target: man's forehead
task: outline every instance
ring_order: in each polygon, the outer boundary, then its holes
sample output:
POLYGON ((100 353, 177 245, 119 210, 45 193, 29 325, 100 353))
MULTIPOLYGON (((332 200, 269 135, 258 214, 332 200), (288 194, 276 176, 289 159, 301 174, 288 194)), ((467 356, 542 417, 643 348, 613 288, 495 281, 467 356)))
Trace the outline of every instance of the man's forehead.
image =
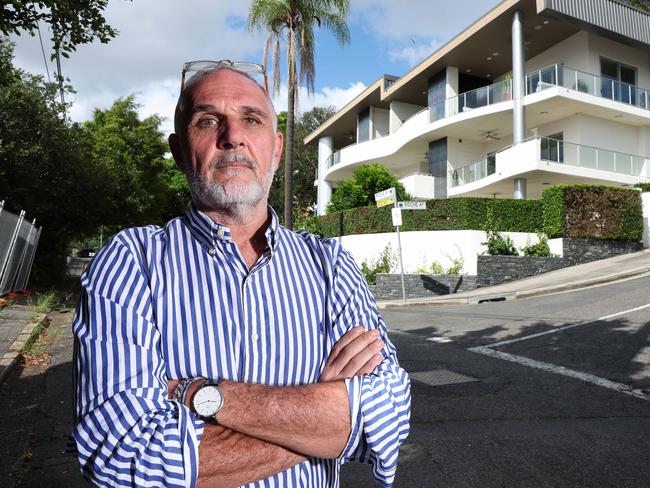
POLYGON ((266 114, 271 110, 268 106, 270 102, 263 90, 259 85, 244 75, 228 69, 222 69, 199 79, 191 88, 189 95, 192 113, 200 109, 208 107, 217 108, 217 106, 228 105, 233 106, 238 110, 244 112, 258 112, 266 114))

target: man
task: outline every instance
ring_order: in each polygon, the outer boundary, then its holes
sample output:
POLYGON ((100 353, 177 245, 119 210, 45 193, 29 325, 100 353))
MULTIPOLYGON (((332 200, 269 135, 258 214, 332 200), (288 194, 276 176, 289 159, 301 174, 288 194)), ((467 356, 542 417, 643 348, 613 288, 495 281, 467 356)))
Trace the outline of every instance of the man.
POLYGON ((217 61, 193 77, 182 89, 175 116, 175 132, 168 140, 179 169, 188 177, 193 204, 184 218, 174 219, 162 228, 152 226, 121 231, 96 257, 82 280, 82 293, 73 326, 75 337, 77 427, 74 432, 83 474, 100 486, 223 486, 338 487, 339 465, 349 459, 372 463, 373 476, 383 487, 392 485, 399 447, 409 433, 410 397, 408 377, 398 365, 394 349, 364 279, 350 256, 336 242, 284 229, 266 202, 272 178, 279 165, 282 143, 271 101, 259 84, 239 69, 251 70, 249 65, 217 61))

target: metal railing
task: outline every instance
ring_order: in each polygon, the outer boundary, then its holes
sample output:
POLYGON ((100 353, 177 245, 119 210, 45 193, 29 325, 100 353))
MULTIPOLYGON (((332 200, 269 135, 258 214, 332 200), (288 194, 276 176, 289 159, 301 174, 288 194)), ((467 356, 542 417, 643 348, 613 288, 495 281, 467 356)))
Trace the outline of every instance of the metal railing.
POLYGON ((0 204, 0 295, 13 291, 24 290, 28 282, 36 249, 40 238, 41 228, 36 228, 35 221, 29 222, 25 220, 25 211, 21 211, 20 216, 5 210, 3 200, 0 204))
POLYGON ((490 153, 484 158, 476 162, 449 171, 449 178, 451 182, 451 187, 456 187, 477 181, 495 173, 496 169, 496 153, 490 153))
POLYGON ((584 93, 650 110, 650 92, 637 86, 606 77, 584 72, 561 65, 555 64, 540 70, 527 74, 526 79, 527 94, 538 92, 555 86, 559 86, 584 93))
POLYGON ((650 178, 650 160, 640 156, 573 143, 546 137, 541 137, 540 142, 540 159, 544 161, 565 164, 585 168, 633 176, 650 178))

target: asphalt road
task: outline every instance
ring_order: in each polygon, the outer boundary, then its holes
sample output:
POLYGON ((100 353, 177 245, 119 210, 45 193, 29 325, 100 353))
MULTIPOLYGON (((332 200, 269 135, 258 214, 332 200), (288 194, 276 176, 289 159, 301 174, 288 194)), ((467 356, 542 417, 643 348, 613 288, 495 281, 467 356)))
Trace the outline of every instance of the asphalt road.
MULTIPOLYGON (((535 298, 460 306, 422 306, 387 310, 383 313, 398 351, 401 364, 411 373, 413 402, 411 434, 400 455, 396 487, 599 487, 650 487, 650 276, 604 286, 535 298)), ((344 487, 372 486, 367 465, 345 465, 342 475, 344 487)))
MULTIPOLYGON (((495 487, 650 488, 650 400, 650 335, 650 276, 600 287, 530 299, 460 306, 418 306, 384 311, 402 365, 411 373, 413 402, 411 435, 401 451, 396 487, 495 487)), ((15 371, 0 388, 0 487, 50 488, 87 486, 78 475, 74 450, 67 437, 71 429, 71 339, 69 335, 71 312, 53 315, 47 340, 51 342, 51 358, 47 365, 32 364, 15 371)), ((345 465, 342 474, 343 488, 374 486, 368 465, 345 465)))

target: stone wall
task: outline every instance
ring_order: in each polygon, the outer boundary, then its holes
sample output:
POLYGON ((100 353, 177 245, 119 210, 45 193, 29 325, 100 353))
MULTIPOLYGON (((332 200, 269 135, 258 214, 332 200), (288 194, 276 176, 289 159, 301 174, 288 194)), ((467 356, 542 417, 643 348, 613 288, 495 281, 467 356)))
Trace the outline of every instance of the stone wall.
POLYGON ((476 280, 476 286, 481 287, 490 286, 512 281, 544 273, 569 266, 567 259, 556 257, 503 256, 499 256, 479 255, 477 265, 478 272, 476 280))
MULTIPOLYGON (((470 290, 476 288, 476 276, 406 274, 405 273, 404 278, 405 287, 407 298, 417 298, 442 295, 470 290)), ((381 273, 377 275, 377 285, 371 285, 371 290, 377 299, 402 299, 401 279, 399 274, 383 274, 381 273)))
POLYGON ((563 238, 563 257, 492 256, 480 255, 477 259, 477 272, 476 287, 491 286, 532 276, 566 267, 639 251, 643 248, 642 242, 634 242, 593 239, 563 238))

